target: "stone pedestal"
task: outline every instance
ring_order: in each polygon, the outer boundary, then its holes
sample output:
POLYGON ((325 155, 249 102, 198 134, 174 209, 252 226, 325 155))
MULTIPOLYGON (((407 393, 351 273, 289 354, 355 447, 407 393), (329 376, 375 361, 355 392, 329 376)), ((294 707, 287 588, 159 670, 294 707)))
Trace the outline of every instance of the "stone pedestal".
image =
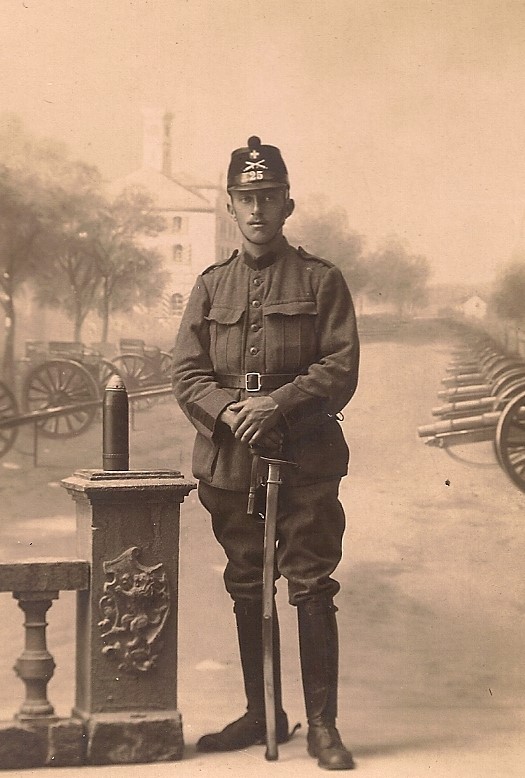
POLYGON ((175 471, 118 471, 81 470, 61 482, 76 502, 78 556, 91 564, 90 591, 78 593, 77 624, 77 665, 75 715, 85 722, 87 737, 87 762, 101 764, 164 761, 181 758, 183 746, 181 717, 177 707, 177 626, 179 533, 180 505, 195 485, 175 471))

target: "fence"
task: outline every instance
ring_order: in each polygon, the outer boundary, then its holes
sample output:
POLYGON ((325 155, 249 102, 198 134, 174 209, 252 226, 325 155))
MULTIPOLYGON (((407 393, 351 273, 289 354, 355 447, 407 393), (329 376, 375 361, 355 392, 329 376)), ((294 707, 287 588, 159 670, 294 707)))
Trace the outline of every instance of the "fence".
POLYGON ((183 755, 182 719, 177 707, 178 552, 181 503, 196 485, 177 471, 141 471, 79 470, 61 483, 75 502, 77 555, 75 559, 43 559, 0 563, 0 592, 12 592, 24 614, 25 646, 14 668, 26 692, 12 720, 0 722, 0 769, 21 769, 48 765, 67 766, 177 760, 183 755), (47 616, 55 599, 64 591, 76 591, 76 644, 74 706, 70 716, 59 719, 46 691, 55 670, 55 662, 47 647, 47 616))

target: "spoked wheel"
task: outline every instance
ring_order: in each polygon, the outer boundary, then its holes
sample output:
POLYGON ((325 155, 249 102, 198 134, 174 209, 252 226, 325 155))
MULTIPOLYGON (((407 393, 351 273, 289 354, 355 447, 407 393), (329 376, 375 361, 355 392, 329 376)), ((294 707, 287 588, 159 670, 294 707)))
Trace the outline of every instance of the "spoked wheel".
MULTIPOLYGON (((127 391, 139 390, 155 383, 155 374, 150 363, 143 356, 135 354, 130 353, 120 355, 113 360, 113 364, 117 369, 125 384, 127 391)), ((142 398, 134 402, 136 409, 143 409, 151 407, 155 402, 155 398, 142 398)))
MULTIPOLYGON (((78 404, 88 401, 94 401, 100 398, 99 387, 93 377, 79 362, 57 359, 42 363, 29 372, 24 383, 23 398, 24 406, 27 412, 78 404)), ((41 434, 47 437, 64 439, 74 437, 84 432, 91 424, 97 413, 97 405, 91 407, 67 411, 60 415, 43 420, 38 424, 41 434)))
POLYGON ((172 375, 172 363, 173 365, 172 355, 168 352, 161 351, 160 358, 160 369, 162 381, 170 384, 172 375))
MULTIPOLYGON (((9 388, 0 381, 0 421, 5 420, 9 420, 15 418, 19 414, 17 403, 15 397, 9 388)), ((18 434, 18 427, 12 427, 4 428, 0 427, 0 458, 8 452, 14 444, 18 434)))
POLYGON ((99 375, 98 377, 100 390, 103 393, 109 380, 113 375, 117 375, 122 377, 120 372, 113 362, 106 359, 101 359, 99 366, 99 375))
POLYGON ((495 447, 498 460, 509 477, 525 493, 525 390, 511 400, 503 410, 498 421, 495 440, 495 447))

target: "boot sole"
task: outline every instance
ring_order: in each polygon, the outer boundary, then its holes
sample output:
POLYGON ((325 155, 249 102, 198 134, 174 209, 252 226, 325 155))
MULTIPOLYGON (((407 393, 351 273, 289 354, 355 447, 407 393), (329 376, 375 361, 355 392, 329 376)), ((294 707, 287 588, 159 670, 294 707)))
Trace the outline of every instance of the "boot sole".
POLYGON ((318 754, 312 748, 308 747, 307 751, 310 757, 318 760, 318 765, 321 769, 330 770, 351 770, 355 769, 355 763, 352 758, 352 763, 345 765, 333 765, 322 763, 321 759, 318 754))

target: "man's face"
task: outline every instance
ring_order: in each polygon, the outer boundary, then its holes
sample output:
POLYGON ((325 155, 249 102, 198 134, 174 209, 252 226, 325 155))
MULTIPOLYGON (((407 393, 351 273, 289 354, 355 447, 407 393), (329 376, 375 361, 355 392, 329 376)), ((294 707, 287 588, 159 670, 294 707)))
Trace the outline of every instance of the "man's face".
POLYGON ((289 198, 287 189, 282 187, 261 189, 243 190, 234 190, 230 192, 231 202, 228 206, 229 211, 237 223, 244 238, 251 243, 258 245, 264 245, 271 242, 280 232, 285 221, 292 212, 294 205, 293 201, 289 198))

